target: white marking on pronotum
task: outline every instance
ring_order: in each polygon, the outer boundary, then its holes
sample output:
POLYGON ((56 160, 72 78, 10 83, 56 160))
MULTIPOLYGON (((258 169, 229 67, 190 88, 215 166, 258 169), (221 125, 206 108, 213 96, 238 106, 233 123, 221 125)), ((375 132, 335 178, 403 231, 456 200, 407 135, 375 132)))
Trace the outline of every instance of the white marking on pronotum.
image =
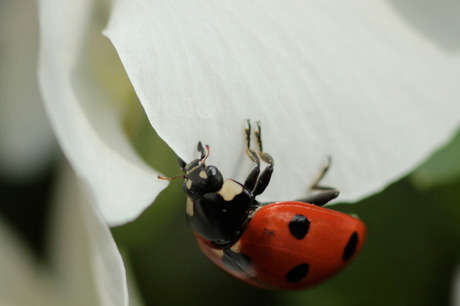
POLYGON ((208 176, 205 170, 201 170, 203 171, 200 171, 199 176, 200 177, 204 179, 207 179, 208 177, 208 176))
POLYGON ((243 186, 235 181, 230 179, 226 179, 228 180, 225 180, 222 186, 222 187, 217 193, 221 195, 225 201, 229 201, 233 200, 234 197, 240 194, 243 190, 243 186))
POLYGON ((193 201, 188 197, 187 196, 186 205, 186 214, 190 216, 193 216, 194 214, 193 201))
POLYGON ((192 180, 188 179, 187 181, 186 179, 186 188, 190 190, 192 186, 192 180))

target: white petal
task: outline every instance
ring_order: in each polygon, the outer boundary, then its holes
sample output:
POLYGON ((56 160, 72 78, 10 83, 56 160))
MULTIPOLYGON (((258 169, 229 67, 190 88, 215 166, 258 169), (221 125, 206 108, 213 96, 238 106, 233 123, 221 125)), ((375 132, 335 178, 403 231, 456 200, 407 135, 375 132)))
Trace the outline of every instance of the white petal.
POLYGON ((460 263, 456 268, 454 272, 452 280, 451 295, 451 306, 460 306, 460 263))
MULTIPOLYGON (((338 187, 342 192, 342 200, 352 201, 376 191, 409 171, 429 155, 434 149, 447 141, 460 123, 460 85, 460 55, 443 42, 451 40, 458 41, 458 27, 445 27, 443 40, 434 40, 421 26, 413 26, 402 12, 385 1, 352 0, 343 2, 258 0, 254 1, 118 0, 106 33, 114 44, 152 124, 160 136, 186 161, 196 157, 196 141, 201 140, 210 145, 212 153, 209 161, 221 167, 225 176, 234 176, 241 180, 250 167, 244 154, 243 119, 248 118, 262 121, 264 129, 264 148, 275 157, 276 167, 272 182, 261 199, 289 199, 304 196, 328 153, 333 156, 333 166, 323 184, 338 187)), ((443 16, 426 14, 425 25, 445 22, 443 16)), ((445 8, 439 3, 439 12, 458 10, 460 6, 453 2, 445 8)), ((423 9, 415 6, 413 16, 417 16, 417 9, 423 9)))
POLYGON ((97 86, 91 64, 88 59, 90 54, 84 52, 92 42, 89 38, 98 40, 105 39, 98 33, 91 33, 94 29, 91 18, 98 16, 94 1, 85 0, 81 1, 65 2, 54 0, 39 1, 41 34, 39 65, 40 86, 48 114, 61 146, 77 173, 88 185, 92 192, 104 218, 112 225, 126 222, 138 216, 167 183, 157 179, 155 174, 135 153, 125 137, 117 110, 113 102, 97 86))
POLYGON ((18 237, 0 221, 0 243, 2 247, 0 254, 0 267, 2 274, 0 281, 0 305, 66 305, 70 306, 89 305, 111 306, 128 305, 128 298, 126 277, 123 263, 119 252, 109 229, 93 208, 91 199, 88 195, 87 189, 81 186, 79 181, 68 166, 66 171, 62 174, 58 186, 53 209, 50 243, 50 260, 46 265, 42 265, 31 255, 31 251, 23 245, 18 237))
POLYGON ((62 173, 57 195, 55 200, 56 204, 51 242, 52 263, 56 265, 57 275, 62 287, 61 289, 63 297, 74 305, 98 305, 107 306, 128 305, 127 285, 125 271, 122 259, 109 229, 91 204, 93 200, 88 191, 82 184, 68 166, 66 170, 62 173))
POLYGON ((2 276, 0 279, 0 305, 57 305, 53 290, 50 274, 40 268, 36 260, 32 255, 30 249, 25 246, 15 232, 8 228, 4 221, 0 219, 0 244, 2 247, 0 254, 0 269, 2 276))
POLYGON ((2 1, 0 5, 0 93, 0 174, 5 175, 12 179, 24 179, 41 173, 48 164, 55 146, 55 141, 41 102, 38 88, 36 72, 38 43, 37 16, 36 2, 26 0, 18 0, 16 1, 2 1))

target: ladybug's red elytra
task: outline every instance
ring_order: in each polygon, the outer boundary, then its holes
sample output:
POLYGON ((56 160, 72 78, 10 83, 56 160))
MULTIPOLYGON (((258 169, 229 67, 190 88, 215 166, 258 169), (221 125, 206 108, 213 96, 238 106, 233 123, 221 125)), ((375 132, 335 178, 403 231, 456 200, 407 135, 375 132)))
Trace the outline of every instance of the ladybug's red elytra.
POLYGON ((199 158, 187 164, 179 158, 180 166, 184 174, 173 178, 184 178, 183 188, 187 196, 186 213, 187 221, 195 235, 200 249, 213 263, 232 276, 254 286, 271 290, 291 290, 304 289, 325 280, 346 266, 361 248, 366 234, 366 225, 358 219, 343 213, 320 207, 338 196, 339 191, 333 188, 320 186, 319 183, 326 173, 330 165, 330 159, 310 188, 319 192, 313 196, 302 200, 270 203, 260 203, 254 198, 263 192, 268 185, 274 168, 273 158, 262 149, 260 124, 258 122, 255 134, 258 145, 258 153, 251 148, 251 125, 248 119, 245 131, 247 147, 246 152, 255 165, 243 184, 231 179, 225 179, 216 167, 205 163, 209 153, 209 147, 198 143, 199 158), (269 165, 261 172, 260 159, 269 165))

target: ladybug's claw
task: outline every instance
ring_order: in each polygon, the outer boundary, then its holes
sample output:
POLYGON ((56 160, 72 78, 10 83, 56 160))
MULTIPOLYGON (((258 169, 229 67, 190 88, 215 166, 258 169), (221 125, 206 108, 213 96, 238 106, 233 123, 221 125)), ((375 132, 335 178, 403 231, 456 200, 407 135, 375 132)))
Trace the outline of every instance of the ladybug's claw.
POLYGON ((317 177, 313 182, 310 188, 310 190, 334 190, 336 189, 331 187, 321 186, 319 184, 320 182, 324 177, 330 168, 332 160, 331 156, 329 155, 328 154, 326 163, 323 167, 317 177))
POLYGON ((317 177, 313 182, 310 188, 312 190, 328 190, 333 189, 335 188, 319 186, 320 181, 322 180, 328 171, 331 165, 332 159, 330 155, 329 156, 328 154, 326 163, 323 167, 317 177))
POLYGON ((263 152, 263 150, 261 136, 261 126, 260 121, 257 121, 256 123, 258 130, 254 133, 256 137, 260 153, 261 152, 263 152))
POLYGON ((269 164, 269 167, 273 168, 274 162, 273 158, 268 154, 269 153, 264 152, 262 144, 262 133, 260 121, 258 121, 256 122, 258 130, 253 133, 255 134, 259 150, 259 154, 260 158, 261 159, 265 162, 269 164))
POLYGON ((259 167, 260 163, 260 160, 256 152, 252 149, 251 148, 251 130, 252 130, 251 126, 250 119, 246 119, 247 127, 245 128, 246 144, 246 153, 251 160, 252 161, 258 165, 255 167, 259 167))
POLYGON ((246 149, 248 150, 250 149, 251 135, 251 126, 250 119, 246 119, 246 121, 247 127, 245 128, 246 144, 246 149))

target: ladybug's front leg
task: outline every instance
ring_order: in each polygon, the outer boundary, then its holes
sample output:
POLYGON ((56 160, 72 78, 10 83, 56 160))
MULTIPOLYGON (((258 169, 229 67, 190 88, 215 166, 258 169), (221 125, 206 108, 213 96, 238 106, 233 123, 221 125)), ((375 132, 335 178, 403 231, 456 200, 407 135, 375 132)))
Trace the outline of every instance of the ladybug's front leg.
POLYGON ((336 188, 324 186, 320 186, 319 184, 327 172, 330 167, 331 163, 331 157, 329 156, 326 164, 320 172, 318 176, 314 181, 309 190, 316 191, 320 191, 316 194, 311 196, 304 199, 299 200, 299 201, 308 203, 313 204, 318 206, 322 206, 326 204, 330 201, 334 199, 339 195, 339 191, 336 188))
POLYGON ((249 120, 247 120, 247 128, 245 129, 246 137, 246 152, 251 160, 257 164, 250 173, 246 179, 244 184, 248 189, 252 191, 253 195, 256 196, 260 194, 265 190, 269 183, 273 172, 274 167, 274 162, 272 157, 267 153, 263 151, 262 147, 261 134, 261 129, 259 121, 257 124, 258 130, 254 132, 257 139, 259 150, 258 155, 254 150, 250 148, 251 132, 251 125, 249 120), (260 172, 260 159, 269 164, 268 165, 261 174, 260 172))

